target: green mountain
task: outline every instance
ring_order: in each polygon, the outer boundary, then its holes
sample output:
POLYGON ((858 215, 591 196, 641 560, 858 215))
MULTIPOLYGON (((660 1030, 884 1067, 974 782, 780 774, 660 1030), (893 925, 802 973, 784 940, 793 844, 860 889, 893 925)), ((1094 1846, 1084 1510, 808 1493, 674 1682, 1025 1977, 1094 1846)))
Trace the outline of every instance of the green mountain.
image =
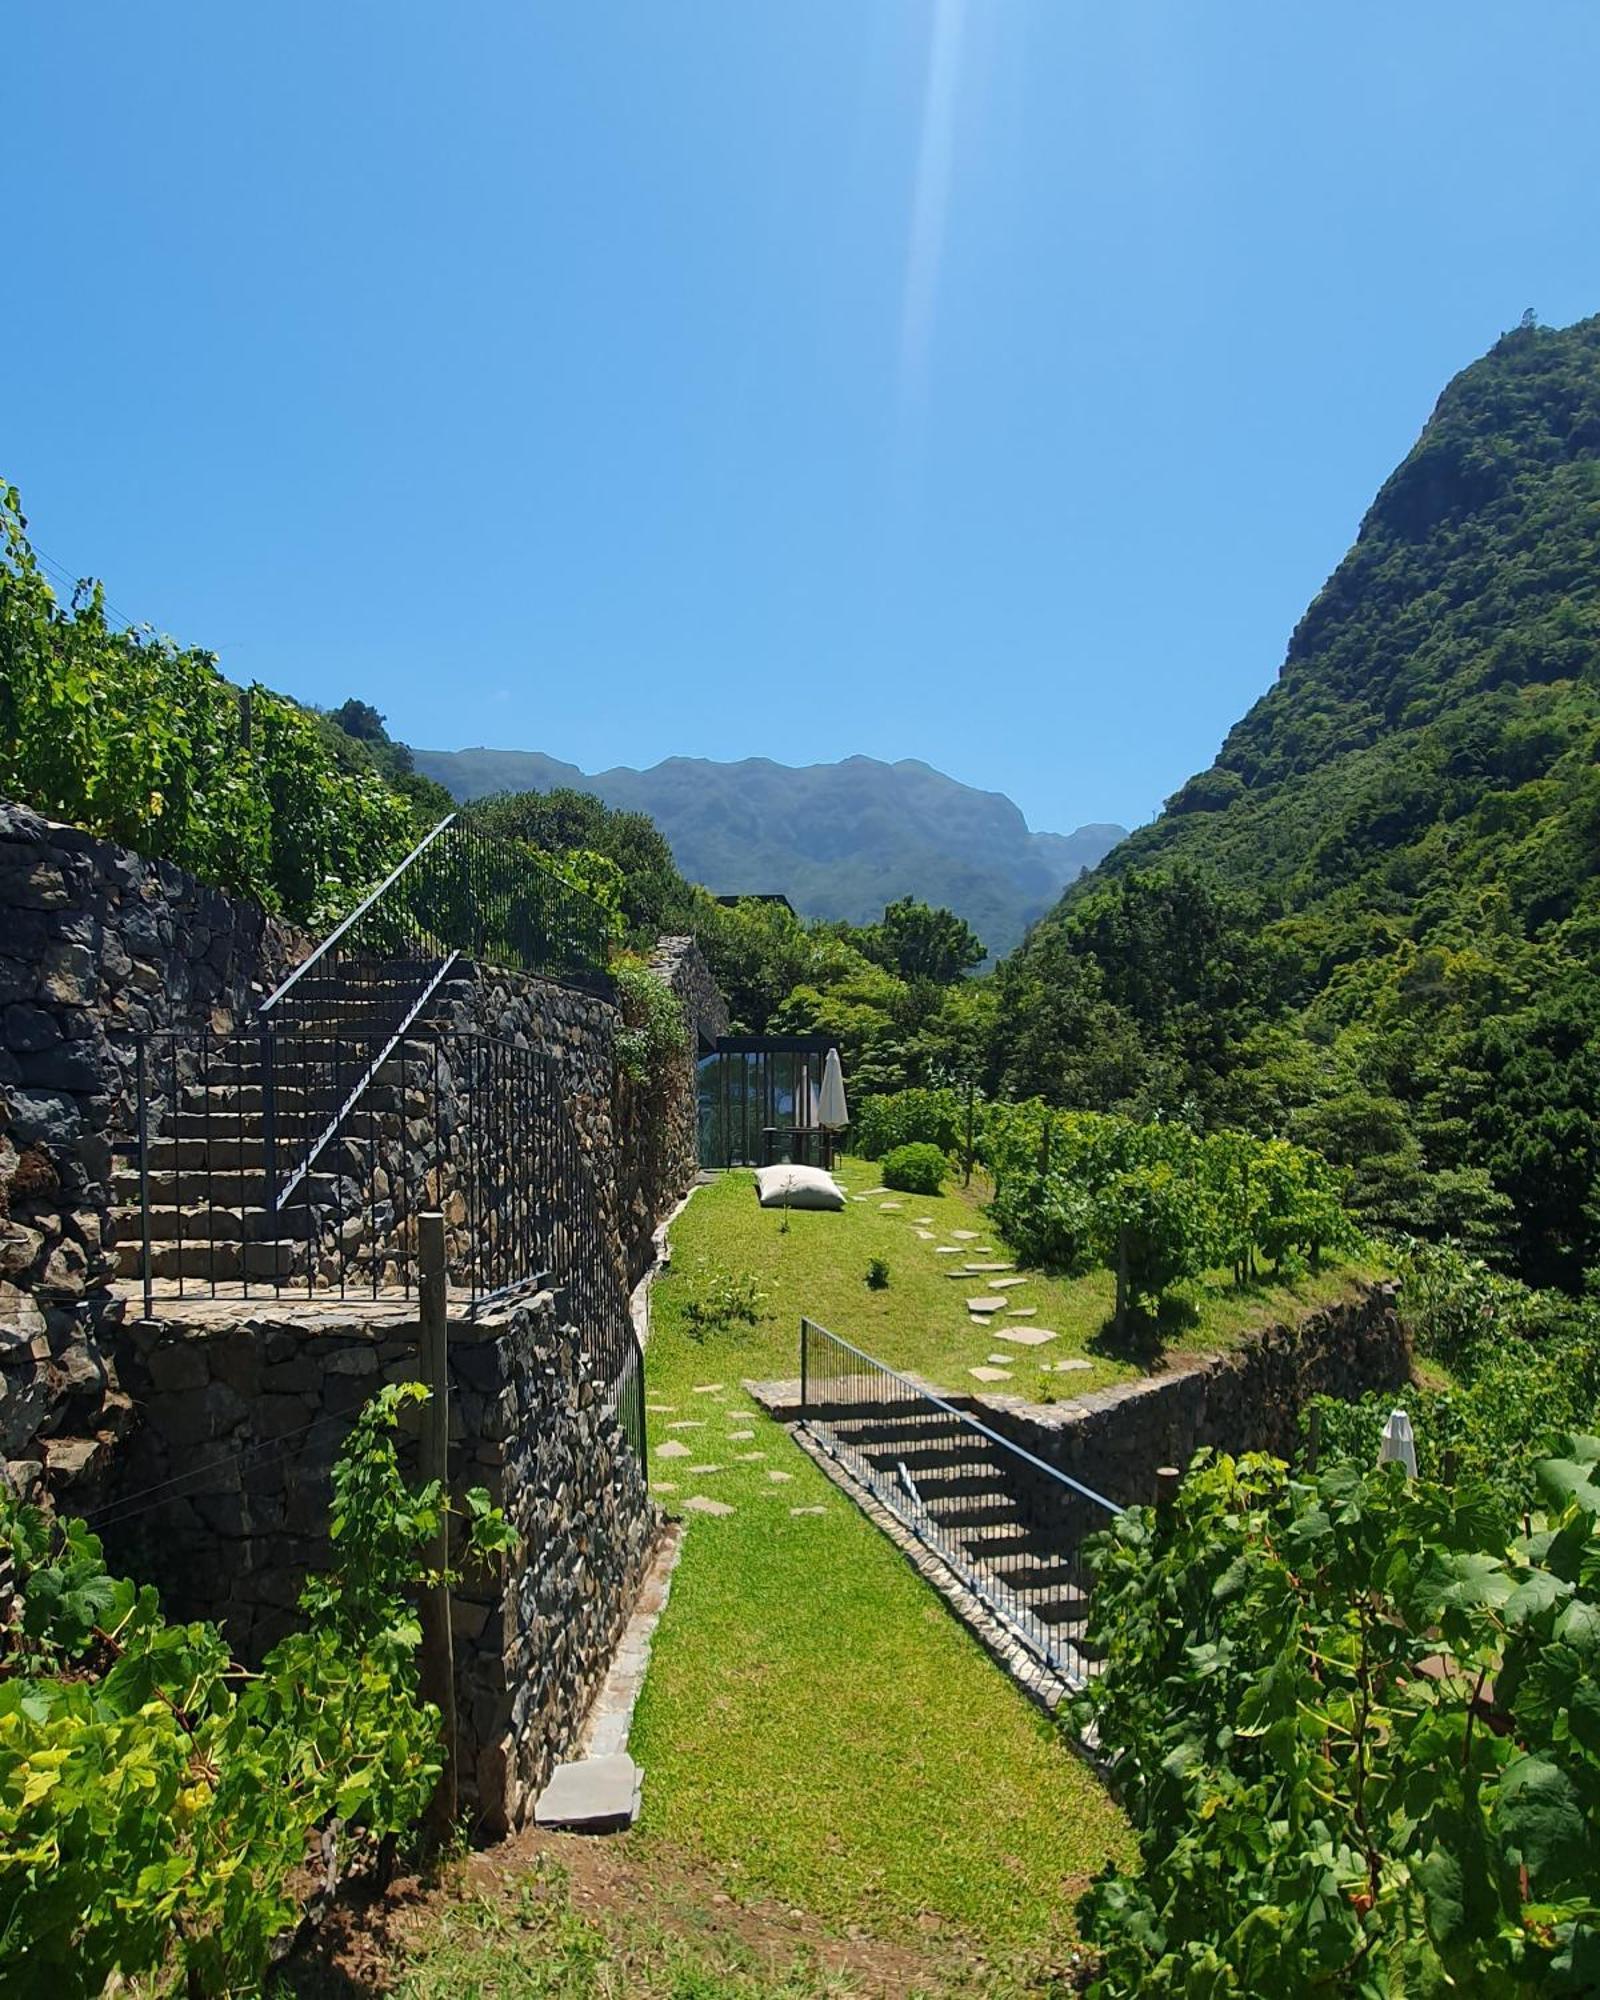
POLYGON ((1525 324, 1450 383, 1413 448, 1380 491, 1353 546, 1296 628, 1276 684, 1230 732, 1216 759, 1068 896, 1009 970, 1008 1019, 1034 1045, 1010 1066, 1019 1085, 1069 1074, 1081 1095, 1111 1099, 1153 1088, 1170 1102, 1292 1130, 1350 1162, 1368 1213, 1399 1228, 1463 1236, 1518 1263, 1532 1278, 1576 1286, 1600 1253, 1600 317, 1558 331, 1525 324), (1028 999, 1056 1010, 1053 1026, 1027 1020, 1028 999))
POLYGON ((568 788, 592 792, 613 808, 648 813, 668 839, 681 872, 719 894, 784 893, 800 914, 866 922, 906 894, 951 909, 972 925, 993 954, 1009 951, 1070 882, 1101 859, 1125 831, 1112 825, 1086 826, 1069 835, 1030 832, 1020 810, 1007 797, 966 786, 913 759, 889 764, 861 756, 797 769, 758 758, 731 763, 674 757, 643 771, 623 766, 593 774, 539 753, 477 749, 449 752, 416 749, 415 769, 464 801, 498 792, 568 788))

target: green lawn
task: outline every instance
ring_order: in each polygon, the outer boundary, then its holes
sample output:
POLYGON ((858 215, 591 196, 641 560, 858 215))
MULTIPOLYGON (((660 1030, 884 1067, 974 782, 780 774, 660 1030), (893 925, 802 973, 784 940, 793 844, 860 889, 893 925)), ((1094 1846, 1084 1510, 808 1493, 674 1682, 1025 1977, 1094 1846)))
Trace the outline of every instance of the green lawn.
MULTIPOLYGON (((782 1898, 829 1923, 893 1935, 911 1924, 959 1931, 990 1951, 1046 1960, 1071 1936, 1071 1904, 1089 1875, 1131 1846, 1119 1812, 1048 1721, 1017 1692, 907 1562, 739 1387, 744 1377, 795 1373, 795 1329, 802 1293, 823 1318, 908 1365, 929 1360, 910 1322, 945 1317, 944 1356, 967 1353, 964 1289, 944 1280, 908 1222, 856 1203, 843 1215, 796 1214, 784 1236, 777 1215, 759 1213, 748 1175, 729 1176, 697 1194, 673 1228, 673 1268, 656 1286, 647 1368, 652 1479, 663 1503, 686 1514, 687 1538, 636 1720, 632 1749, 647 1773, 642 1840, 666 1844, 714 1870, 732 1894, 782 1898), (687 1329, 682 1302, 710 1259, 787 1288, 759 1327, 697 1340, 687 1329), (888 1295, 869 1295, 861 1278, 870 1255, 887 1254, 895 1267, 888 1295), (721 1518, 684 1509, 694 1495, 733 1507, 721 1518), (892 1345, 883 1298, 899 1304, 904 1320, 892 1345), (844 1313, 854 1280, 864 1316, 844 1313)), ((957 1197, 934 1203, 907 1197, 906 1216, 933 1214, 970 1227, 971 1206, 957 1197)))
MULTIPOLYGON (((706 1340, 702 1372, 727 1372, 731 1379, 785 1377, 798 1374, 798 1322, 803 1313, 893 1367, 910 1370, 952 1391, 977 1388, 967 1370, 1010 1347, 996 1332, 1004 1324, 1052 1329, 1058 1338, 1039 1348, 1016 1347, 1005 1391, 1047 1401, 1137 1376, 1148 1350, 1112 1339, 1108 1330, 1115 1284, 1109 1271, 1069 1280, 1032 1272, 1006 1296, 1036 1310, 1030 1318, 973 1325, 965 1300, 988 1293, 993 1276, 950 1277, 947 1270, 968 1261, 1011 1261, 1003 1240, 987 1223, 977 1189, 953 1188, 938 1198, 883 1192, 875 1163, 845 1159, 840 1178, 856 1196, 842 1213, 797 1211, 786 1217, 758 1208, 751 1174, 732 1171, 697 1193, 672 1232, 673 1270, 656 1288, 652 1311, 664 1356, 690 1335, 683 1306, 713 1268, 752 1273, 765 1295, 763 1321, 706 1340), (1089 1359, 1093 1369, 1062 1376, 1047 1372, 1043 1364, 1070 1356, 1089 1359), (889 1264, 889 1285, 875 1292, 865 1283, 868 1264, 876 1256, 889 1264), (954 1231, 978 1231, 975 1242, 963 1242, 954 1231), (955 1246, 962 1255, 939 1256, 939 1246, 955 1246)), ((1181 1289, 1157 1330, 1168 1349, 1212 1349, 1228 1345, 1253 1326, 1295 1315, 1342 1292, 1366 1268, 1350 1266, 1237 1292, 1223 1274, 1181 1289)))

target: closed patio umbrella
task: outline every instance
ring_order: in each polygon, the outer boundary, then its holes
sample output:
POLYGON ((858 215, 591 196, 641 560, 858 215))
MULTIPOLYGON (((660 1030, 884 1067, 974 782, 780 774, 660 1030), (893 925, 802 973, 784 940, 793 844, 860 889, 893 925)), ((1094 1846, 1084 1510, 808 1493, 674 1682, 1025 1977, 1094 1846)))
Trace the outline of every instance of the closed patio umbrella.
POLYGON ((1413 1430, 1407 1413, 1400 1408, 1391 1412, 1380 1443, 1379 1463, 1398 1462, 1404 1467, 1408 1478, 1416 1478, 1418 1473, 1413 1430))
POLYGON ((837 1048, 829 1050, 826 1058, 816 1120, 825 1131, 838 1132, 848 1125, 849 1118, 840 1059, 837 1048))

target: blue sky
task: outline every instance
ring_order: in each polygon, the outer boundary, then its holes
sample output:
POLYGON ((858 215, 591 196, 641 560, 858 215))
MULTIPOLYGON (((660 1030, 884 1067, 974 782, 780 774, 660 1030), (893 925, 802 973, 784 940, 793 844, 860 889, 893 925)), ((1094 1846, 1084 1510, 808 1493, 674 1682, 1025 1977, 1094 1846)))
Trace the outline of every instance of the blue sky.
POLYGON ((96 570, 123 612, 218 651, 226 670, 326 704, 359 692, 414 743, 538 748, 593 768, 672 754, 915 757, 1016 798, 1036 827, 1146 818, 1273 678, 1289 632, 1448 379, 1531 306, 1554 324, 1600 309, 1595 223, 1600 177, 1600 12, 1590 0, 1285 6, 1282 0, 687 0, 575 5, 336 0, 254 7, 77 0, 10 10, 0 91, 8 173, 0 474, 19 484, 40 547, 68 571, 96 570))

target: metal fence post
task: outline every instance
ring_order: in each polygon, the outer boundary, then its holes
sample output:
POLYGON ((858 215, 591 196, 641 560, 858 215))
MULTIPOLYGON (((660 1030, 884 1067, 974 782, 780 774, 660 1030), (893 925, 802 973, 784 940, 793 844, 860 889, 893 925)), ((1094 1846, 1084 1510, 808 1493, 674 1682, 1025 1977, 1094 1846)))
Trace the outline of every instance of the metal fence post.
POLYGON ((800 1418, 803 1423, 807 1416, 809 1399, 808 1394, 809 1367, 808 1344, 808 1321, 802 1316, 800 1331, 800 1418))
POLYGON ((426 1553, 431 1577, 421 1590, 419 1609, 422 1629, 421 1674, 423 1693, 441 1710, 443 1766, 428 1818, 436 1834, 446 1835, 454 1825, 457 1811, 457 1728, 449 1584, 448 1449, 449 1428, 448 1343, 444 1216, 437 1210, 418 1215, 420 1351, 421 1378, 431 1392, 423 1413, 418 1467, 424 1484, 438 1480, 442 1492, 439 1525, 426 1553))
POLYGON ((276 1163, 276 1110, 274 1029, 270 1020, 265 1020, 260 1031, 260 1064, 262 1080, 262 1124, 266 1211, 275 1229, 278 1207, 278 1181, 276 1163))
POLYGON ((137 1139, 138 1147, 142 1249, 141 1261, 143 1292, 143 1315, 146 1321, 153 1319, 153 1288, 149 1169, 148 1097, 146 1061, 146 1036, 142 1032, 136 1039, 137 1139))

